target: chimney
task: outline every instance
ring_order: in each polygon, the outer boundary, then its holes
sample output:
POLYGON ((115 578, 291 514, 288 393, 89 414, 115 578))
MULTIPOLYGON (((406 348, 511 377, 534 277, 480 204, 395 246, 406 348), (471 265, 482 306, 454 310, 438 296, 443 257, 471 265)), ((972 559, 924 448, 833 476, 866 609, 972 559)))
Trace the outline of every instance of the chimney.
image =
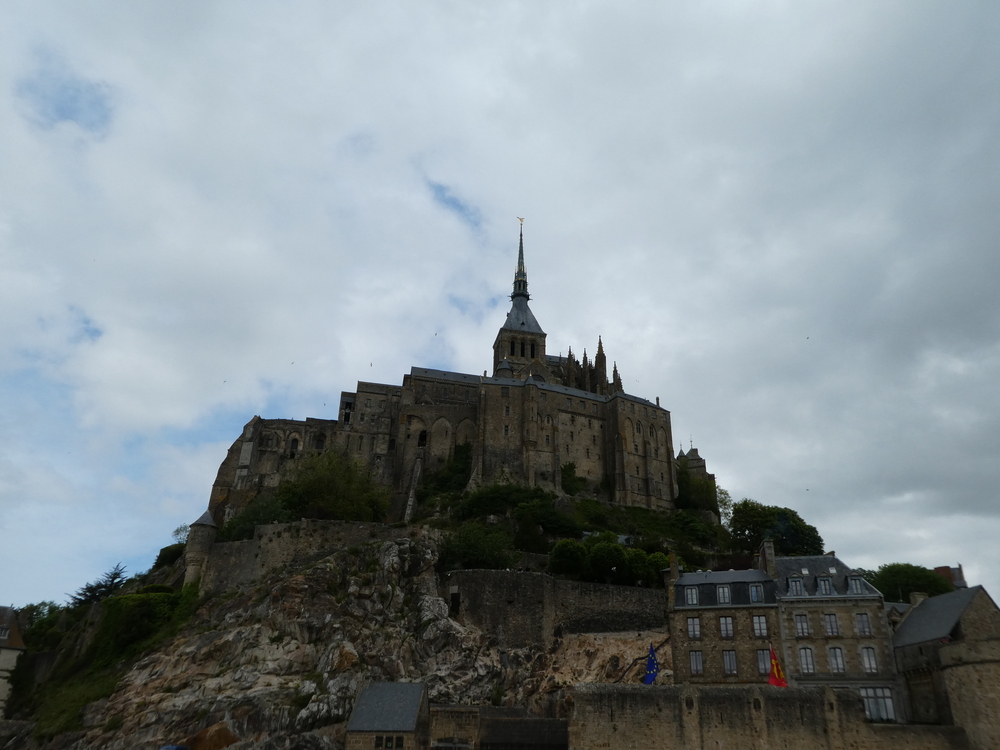
POLYGON ((773 579, 777 580, 778 576, 776 567, 774 541, 770 538, 765 538, 762 543, 760 553, 760 560, 759 567, 770 575, 773 579))
POLYGON ((679 568, 677 562, 676 556, 672 551, 669 558, 670 562, 669 572, 666 583, 668 599, 668 612, 673 612, 675 605, 675 599, 676 593, 675 588, 675 584, 679 576, 679 568))
POLYGON ((920 603, 928 598, 928 593, 914 591, 910 593, 909 600, 911 608, 917 607, 920 603))

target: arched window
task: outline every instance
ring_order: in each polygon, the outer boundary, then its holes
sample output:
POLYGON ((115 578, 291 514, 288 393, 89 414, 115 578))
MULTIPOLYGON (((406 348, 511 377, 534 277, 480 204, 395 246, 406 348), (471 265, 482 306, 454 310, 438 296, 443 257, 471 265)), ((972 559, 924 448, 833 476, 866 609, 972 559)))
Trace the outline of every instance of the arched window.
POLYGON ((514 356, 515 354, 515 347, 516 345, 514 340, 512 339, 510 342, 510 356, 514 356))
POLYGON ((419 433, 417 446, 420 447, 426 446, 427 438, 427 432, 428 431, 424 430, 419 433))
POLYGON ((526 353, 526 345, 524 341, 520 341, 520 357, 524 357, 526 353))
POLYGON ((643 431, 642 423, 637 421, 636 426, 636 432, 640 435, 642 435, 643 431))
POLYGON ((289 445, 290 454, 293 458, 297 451, 299 446, 299 442, 298 438, 292 438, 289 445))
POLYGON ((531 343, 530 348, 530 355, 532 359, 534 359, 536 355, 535 350, 535 343, 531 343))
POLYGON ((316 450, 323 450, 325 446, 325 435, 321 433, 316 436, 314 442, 314 446, 316 450))
POLYGON ((651 438, 655 438, 655 428, 651 425, 649 428, 649 437, 651 438))

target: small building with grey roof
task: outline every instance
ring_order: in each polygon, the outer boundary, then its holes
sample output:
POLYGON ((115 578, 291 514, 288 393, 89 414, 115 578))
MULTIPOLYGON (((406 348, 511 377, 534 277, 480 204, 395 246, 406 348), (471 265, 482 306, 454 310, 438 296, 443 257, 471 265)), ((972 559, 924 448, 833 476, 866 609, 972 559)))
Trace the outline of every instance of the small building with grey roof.
POLYGON ((425 683, 377 682, 365 686, 358 697, 348 723, 345 746, 346 750, 421 750, 429 746, 429 708, 425 683))

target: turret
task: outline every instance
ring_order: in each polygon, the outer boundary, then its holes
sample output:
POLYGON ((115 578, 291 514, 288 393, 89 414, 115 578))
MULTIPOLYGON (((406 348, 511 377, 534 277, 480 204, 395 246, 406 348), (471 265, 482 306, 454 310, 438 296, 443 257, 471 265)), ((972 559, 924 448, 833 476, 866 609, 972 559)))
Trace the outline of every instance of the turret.
POLYGON ((195 522, 190 525, 185 551, 185 574, 184 585, 195 583, 203 577, 206 563, 215 540, 218 529, 210 513, 206 510, 195 522))
POLYGON ((603 395, 607 393, 608 384, 606 366, 606 357, 603 348, 601 337, 599 336, 598 348, 594 360, 594 379, 597 393, 603 395))

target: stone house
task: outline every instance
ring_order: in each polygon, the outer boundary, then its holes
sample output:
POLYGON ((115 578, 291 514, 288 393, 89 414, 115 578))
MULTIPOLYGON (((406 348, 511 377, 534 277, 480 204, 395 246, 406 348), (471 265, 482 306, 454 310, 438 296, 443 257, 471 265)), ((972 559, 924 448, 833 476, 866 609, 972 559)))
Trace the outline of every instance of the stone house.
MULTIPOLYGON (((911 596, 911 607, 897 628, 893 641, 897 669, 903 679, 911 708, 911 720, 918 723, 954 724, 952 701, 946 678, 947 659, 942 660, 942 649, 947 657, 949 645, 960 644, 973 647, 971 651, 982 651, 984 646, 1000 643, 1000 610, 982 586, 973 586, 930 598, 916 593, 911 596)), ((1000 692, 1000 684, 994 683, 978 689, 1000 692)))
POLYGON ((766 572, 758 570, 680 572, 673 561, 668 582, 668 619, 671 638, 674 679, 676 683, 715 684, 767 683, 771 668, 770 653, 771 642, 779 640, 779 617, 775 582, 766 572))
POLYGON ((346 731, 345 750, 425 750, 429 745, 429 708, 426 687, 423 683, 377 682, 368 685, 361 692, 354 706, 346 731))
POLYGON ((26 648, 19 631, 16 618, 16 610, 11 607, 0 607, 0 716, 2 716, 6 701, 11 691, 9 680, 18 658, 26 648))
MULTIPOLYGON (((529 307, 522 232, 509 312, 493 343, 492 370, 479 375, 413 367, 400 385, 359 382, 355 392, 341 392, 337 419, 263 419, 254 416, 231 447, 212 488, 208 510, 220 526, 259 493, 275 487, 297 460, 336 449, 367 465, 380 480, 393 488, 392 519, 408 519, 414 510, 415 489, 424 473, 442 467, 461 445, 469 443, 472 454, 471 487, 507 481, 561 493, 561 468, 573 462, 577 475, 608 490, 614 504, 670 511, 678 494, 670 412, 651 400, 625 393, 615 364, 609 380, 603 343, 599 338, 595 357, 577 360, 570 349, 555 356, 547 350, 547 336, 529 307)), ((702 459, 696 455, 691 471, 714 483, 702 459)))
POLYGON ((900 685, 892 652, 891 633, 882 595, 856 571, 839 560, 833 552, 818 556, 775 556, 773 541, 764 540, 758 565, 776 580, 782 663, 790 685, 801 686, 822 685, 856 691, 863 699, 869 720, 896 721, 904 719, 898 699, 900 685))

